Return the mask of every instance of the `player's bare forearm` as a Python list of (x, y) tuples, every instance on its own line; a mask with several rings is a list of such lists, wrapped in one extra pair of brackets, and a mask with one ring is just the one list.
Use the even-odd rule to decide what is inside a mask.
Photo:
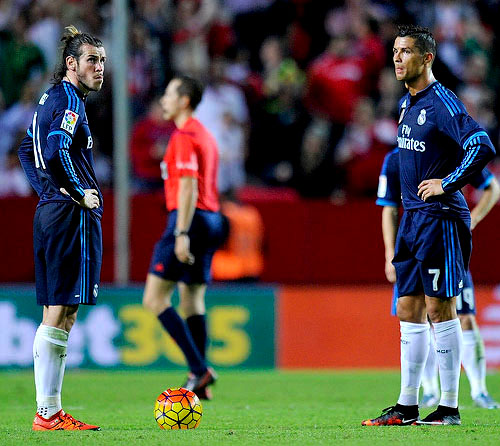
[(500, 197), (500, 186), (496, 178), (492, 178), (492, 180), (488, 187), (484, 190), (482, 194), (480, 199), (476, 205), (471, 211), (471, 230), (475, 228), (480, 221), (489, 213), (492, 208), (498, 201)]
[(420, 183), (418, 187), (418, 195), (423, 201), (427, 201), (430, 197), (442, 195), (445, 193), (442, 186), (442, 179), (428, 179), (430, 180), (425, 180)]
[(399, 213), (397, 207), (389, 206), (384, 206), (382, 213), (382, 231), (385, 250), (385, 271), (386, 277), (389, 282), (394, 283), (396, 279), (395, 267), (392, 265), (392, 261), (395, 251), (395, 243), (398, 226)]

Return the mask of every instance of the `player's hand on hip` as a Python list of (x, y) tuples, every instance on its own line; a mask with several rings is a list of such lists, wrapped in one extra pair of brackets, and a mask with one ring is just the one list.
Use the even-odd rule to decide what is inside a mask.
[[(85, 208), (92, 209), (99, 207), (99, 199), (97, 190), (93, 189), (85, 189), (84, 192), (85, 194), (81, 201), (77, 201), (71, 197), (70, 198), (81, 206)], [(63, 195), (70, 196), (70, 195), (65, 188), (60, 188), (60, 191)]]
[(420, 183), (418, 187), (418, 195), (423, 201), (427, 201), (430, 197), (442, 195), (445, 193), (442, 187), (442, 179), (428, 179), (430, 180), (425, 180)]
[(89, 209), (94, 209), (98, 208), (100, 204), (99, 200), (99, 196), (97, 190), (93, 189), (85, 189), (84, 191), (85, 195), (84, 196), (78, 203), (81, 207)]
[(395, 283), (396, 281), (396, 271), (394, 266), (391, 261), (386, 261), (385, 266), (385, 273), (387, 280), (391, 283)]
[(180, 262), (190, 265), (194, 264), (195, 259), (193, 255), (190, 251), (190, 239), (187, 234), (183, 234), (176, 237), (175, 242), (175, 246), (174, 251), (177, 258)]

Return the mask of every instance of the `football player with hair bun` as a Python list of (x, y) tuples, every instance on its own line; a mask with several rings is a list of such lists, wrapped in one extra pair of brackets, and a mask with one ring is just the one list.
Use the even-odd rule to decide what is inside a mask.
[(67, 26), (62, 37), (61, 59), (54, 73), (53, 86), (41, 96), (30, 126), (18, 150), (20, 161), (31, 185), (40, 197), (34, 219), (34, 249), (37, 303), (43, 307), (43, 318), (35, 336), (33, 348), (37, 411), (33, 423), (33, 430), (101, 430), (98, 426), (87, 424), (77, 420), (62, 410), (61, 391), (65, 368), (69, 333), (76, 319), (79, 305), (95, 305), (98, 296), (102, 255), (102, 235), (100, 222), (102, 215), (102, 195), (96, 179), (92, 149), (93, 143), (85, 110), (86, 95), (100, 90), (103, 83), (106, 54), (101, 40), (89, 34), (79, 31), (73, 26)]

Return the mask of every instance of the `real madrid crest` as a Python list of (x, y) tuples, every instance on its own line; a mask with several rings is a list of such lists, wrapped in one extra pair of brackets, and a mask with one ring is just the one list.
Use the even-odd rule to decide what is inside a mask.
[(426, 110), (424, 109), (422, 109), (417, 119), (417, 123), (420, 125), (423, 125), (426, 121)]

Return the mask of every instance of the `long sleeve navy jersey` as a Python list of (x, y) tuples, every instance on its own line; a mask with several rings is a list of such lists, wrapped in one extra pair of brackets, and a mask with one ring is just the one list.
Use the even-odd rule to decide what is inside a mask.
[[(407, 93), (400, 102), (400, 116), (397, 141), (399, 149), (401, 194), (404, 210), (419, 209), (433, 215), (440, 216), (468, 218), (469, 212), (466, 201), (460, 189), (469, 182), (474, 175), (482, 170), (495, 154), (495, 150), (487, 134), (468, 114), (463, 104), (453, 93), (438, 82), (435, 82), (413, 96)], [(421, 182), (428, 179), (442, 179), (442, 186), (445, 194), (432, 197), (425, 203), (418, 195), (418, 187)]]
[[(62, 81), (45, 92), (40, 99), (26, 136), (23, 140), (18, 151), (20, 161), (30, 183), (40, 197), (39, 206), (51, 202), (69, 202), (73, 203), (72, 198), (78, 202), (84, 197), (84, 189), (95, 189), (99, 192), (100, 207), (91, 211), (100, 218), (102, 214), (102, 195), (95, 175), (92, 149), (93, 143), (85, 111), (85, 98), (82, 92), (70, 82)], [(59, 188), (64, 188), (70, 196), (62, 194)]]
[[(388, 206), (400, 208), (401, 203), (400, 167), (399, 162), (399, 148), (396, 148), (387, 154), (384, 160), (379, 178), (379, 183), (376, 204), (380, 206)], [(493, 175), (487, 167), (476, 173), (470, 178), (470, 183), (475, 189), (482, 190), (488, 187), (493, 179)]]
[(382, 206), (400, 207), (401, 203), (400, 169), (399, 166), (399, 147), (390, 152), (385, 156), (380, 175), (379, 176), (379, 180), (376, 204)]

